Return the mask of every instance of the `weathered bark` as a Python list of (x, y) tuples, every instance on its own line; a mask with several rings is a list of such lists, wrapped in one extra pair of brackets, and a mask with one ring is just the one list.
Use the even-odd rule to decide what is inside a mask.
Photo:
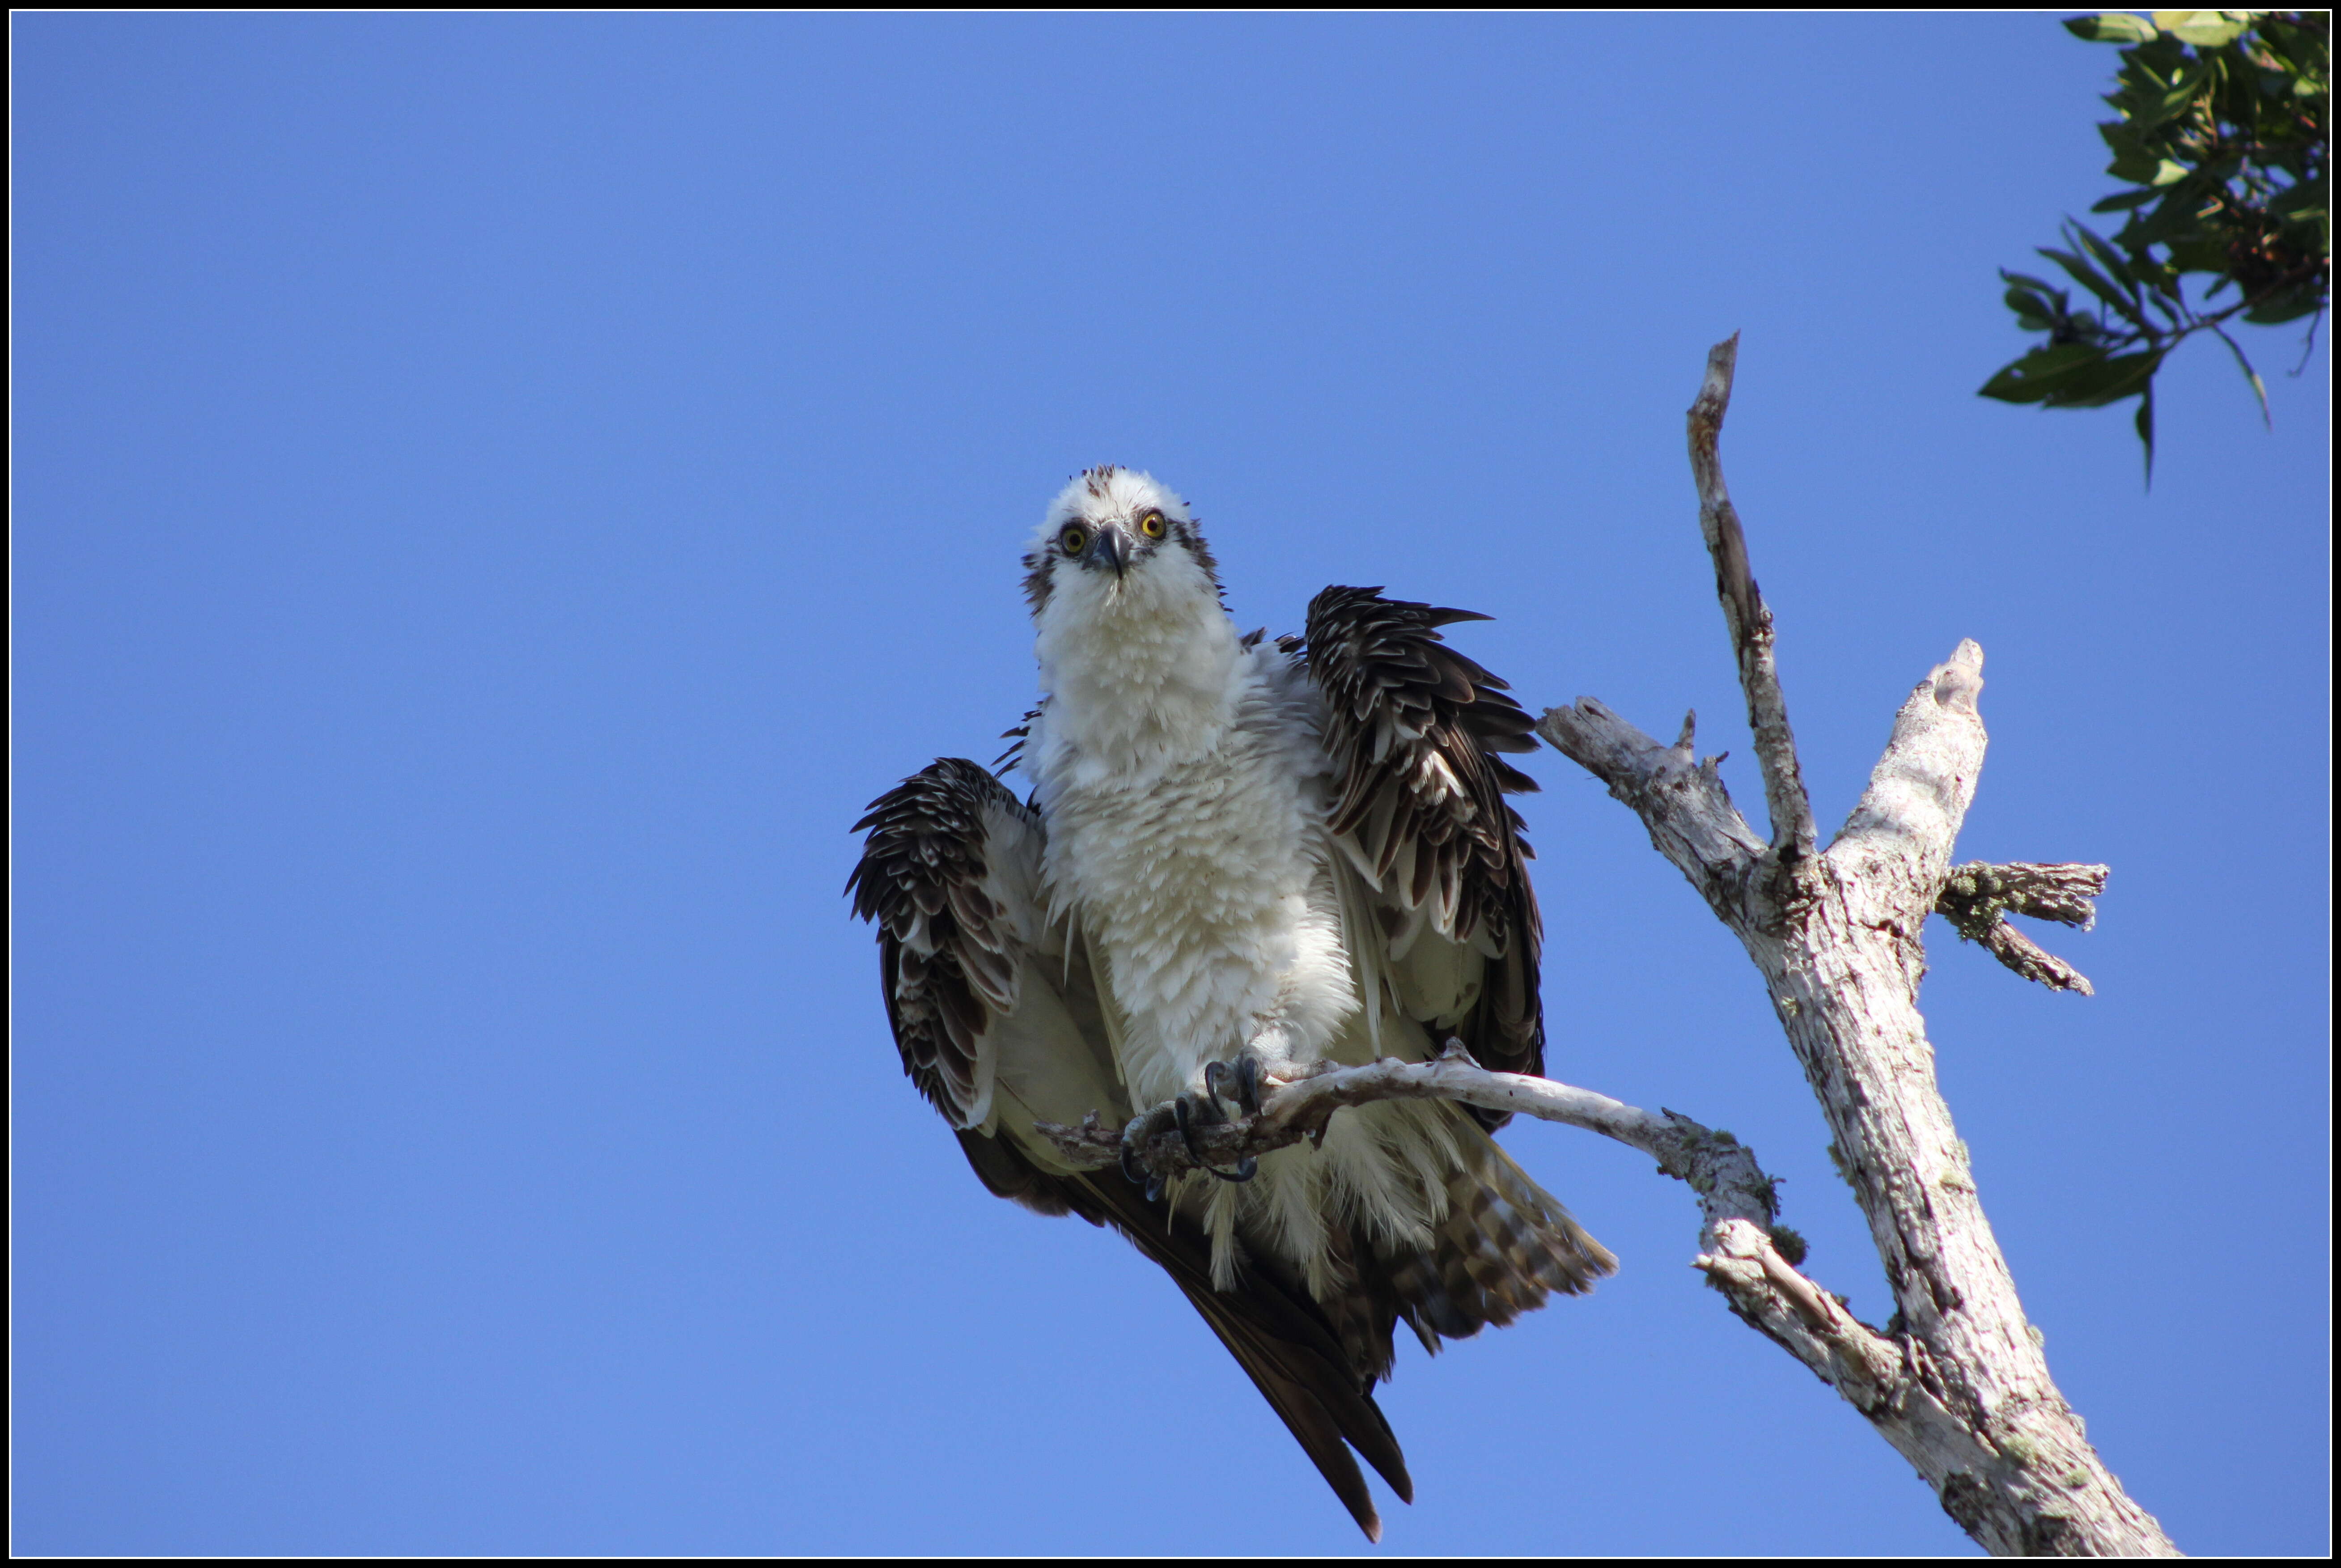
[[(1801, 854), (1798, 824), (1809, 819), (1770, 654), (1771, 619), (1756, 590), (1715, 449), (1736, 358), (1736, 339), (1715, 349), (1689, 423), (1692, 461), (1721, 598), (1747, 693), (1775, 830), (1767, 846), (1733, 809), (1714, 764), (1693, 758), (1689, 722), (1675, 747), (1664, 747), (1590, 699), (1547, 712), (1539, 731), (1640, 815), (1657, 849), (1681, 869), (1755, 961), (1833, 1135), (1832, 1154), (1862, 1206), (1899, 1308), (1892, 1337), (1857, 1325), (1838, 1308), (1787, 1315), (1736, 1310), (1846, 1395), (1921, 1473), (1964, 1530), (1996, 1554), (2176, 1554), (2167, 1535), (2106, 1469), (2052, 1380), (1981, 1206), (1962, 1144), (1938, 1091), (1917, 993), (1925, 968), (1923, 921), (1938, 908), (2015, 969), (2055, 986), (2087, 991), (2087, 981), (2006, 926), (2007, 909), (2086, 925), (2105, 870), (2092, 867), (1950, 867), (1951, 849), (1974, 791), (1987, 741), (1978, 710), (1982, 650), (1967, 640), (1912, 690), (1858, 806), (1825, 852)], [(1735, 1230), (1702, 1266), (1747, 1285), (1775, 1272), (1756, 1237)]]
[(2093, 995), (2093, 986), (2070, 965), (2043, 950), (2007, 921), (2005, 913), (2011, 911), (2087, 928), (2094, 924), (2094, 899), (2102, 893), (2110, 870), (2103, 865), (2015, 863), (2001, 865), (1974, 862), (1953, 868), (1934, 908), (1951, 921), (1963, 939), (1979, 942), (2002, 963), (2023, 977), (2061, 989)]

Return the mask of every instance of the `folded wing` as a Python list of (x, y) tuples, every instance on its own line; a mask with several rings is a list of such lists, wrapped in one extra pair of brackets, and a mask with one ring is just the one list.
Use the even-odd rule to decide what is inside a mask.
[(970, 760), (940, 760), (878, 799), (854, 830), (868, 832), (863, 857), (847, 883), (856, 914), (877, 924), (885, 1003), (906, 1073), (954, 1129), (970, 1165), (991, 1192), (1049, 1215), (1072, 1214), (1117, 1230), (1166, 1271), (1247, 1373), (1366, 1533), (1378, 1541), (1381, 1525), (1351, 1447), (1410, 1502), (1412, 1489), (1399, 1444), (1322, 1308), (1288, 1283), (1258, 1270), (1230, 1292), (1212, 1289), (1209, 1243), (1186, 1216), (1174, 1223), (1165, 1199), (1150, 1201), (1117, 1172), (1076, 1172), (1031, 1128), (1035, 1118), (1073, 1125), (1091, 1110), (1118, 1123), (1132, 1112), (1113, 1067), (1091, 966), (1080, 932), (1050, 923), (1038, 888), (1043, 824), (989, 772)]

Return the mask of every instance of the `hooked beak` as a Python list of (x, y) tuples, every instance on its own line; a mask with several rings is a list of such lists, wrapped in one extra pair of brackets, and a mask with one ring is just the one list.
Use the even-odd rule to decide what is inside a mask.
[(1119, 581), (1123, 575), (1128, 556), (1124, 536), (1120, 529), (1108, 525), (1098, 528), (1089, 553), (1092, 561), (1101, 562), (1111, 567)]

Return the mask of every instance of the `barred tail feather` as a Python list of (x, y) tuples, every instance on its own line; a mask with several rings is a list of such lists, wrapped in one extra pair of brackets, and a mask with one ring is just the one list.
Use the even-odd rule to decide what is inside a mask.
[(1429, 1351), (1437, 1352), (1439, 1338), (1467, 1338), (1489, 1325), (1500, 1327), (1545, 1305), (1551, 1294), (1583, 1294), (1617, 1268), (1617, 1259), (1483, 1132), (1468, 1126), (1455, 1138), (1463, 1157), (1447, 1176), (1447, 1214), (1435, 1225), (1433, 1246), (1389, 1259), (1390, 1281), (1399, 1309)]

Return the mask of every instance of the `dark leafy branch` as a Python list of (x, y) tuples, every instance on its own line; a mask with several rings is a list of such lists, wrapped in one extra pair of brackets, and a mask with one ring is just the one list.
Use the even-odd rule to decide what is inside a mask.
[[(2105, 96), (2118, 116), (2098, 127), (2114, 157), (2106, 171), (2127, 186), (2093, 205), (2093, 213), (2127, 214), (2109, 239), (2076, 218), (2063, 224), (2061, 245), (2038, 250), (2087, 294), (2077, 306), (2068, 287), (2004, 269), (2005, 300), (2022, 327), (2046, 339), (1991, 377), (1979, 395), (2062, 409), (2098, 407), (2138, 397), (2136, 422), (2150, 476), (2154, 444), (2154, 375), (2179, 342), (2202, 332), (2218, 337), (2234, 356), (2267, 417), (2266, 385), (2226, 325), (2233, 320), (2266, 326), (2321, 315), (2329, 290), (2329, 214), (2326, 187), (2329, 79), (2329, 13), (2193, 12), (2106, 13), (2065, 23), (2081, 39), (2123, 45), (2116, 91)], [(2190, 300), (2184, 283), (2189, 274), (2210, 279)]]

